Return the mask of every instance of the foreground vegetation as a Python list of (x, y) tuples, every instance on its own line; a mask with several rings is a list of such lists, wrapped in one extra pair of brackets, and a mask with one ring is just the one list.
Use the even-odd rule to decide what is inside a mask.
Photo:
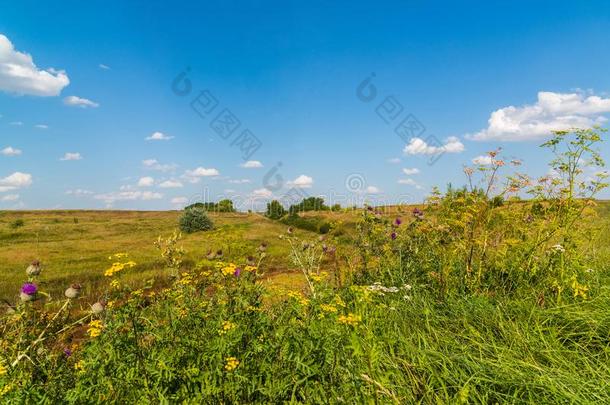
[[(65, 280), (65, 300), (43, 289), (47, 270), (36, 263), (29, 266), (17, 300), (0, 320), (0, 400), (10, 403), (48, 402), (89, 403), (284, 403), (610, 403), (610, 330), (609, 225), (607, 205), (597, 207), (593, 196), (605, 186), (602, 177), (581, 176), (582, 161), (602, 165), (594, 147), (600, 136), (596, 130), (559, 133), (546, 145), (557, 153), (551, 167), (557, 174), (534, 180), (522, 174), (500, 175), (507, 165), (518, 167), (519, 162), (504, 162), (497, 151), (490, 152), (490, 165), (466, 169), (469, 187), (434, 193), (427, 204), (388, 218), (371, 206), (361, 212), (353, 233), (338, 220), (324, 236), (282, 224), (282, 215), (272, 220), (255, 215), (256, 226), (269, 232), (262, 240), (248, 225), (238, 237), (230, 236), (246, 218), (216, 217), (214, 230), (183, 236), (168, 232), (154, 244), (159, 260), (148, 272), (163, 273), (163, 284), (147, 277), (133, 278), (141, 271), (143, 252), (120, 246), (106, 252), (93, 300), (79, 284)], [(286, 267), (299, 271), (302, 289), (283, 293), (263, 282), (281, 259)], [(530, 192), (531, 200), (523, 203), (513, 197)], [(220, 242), (227, 247), (210, 248)]]

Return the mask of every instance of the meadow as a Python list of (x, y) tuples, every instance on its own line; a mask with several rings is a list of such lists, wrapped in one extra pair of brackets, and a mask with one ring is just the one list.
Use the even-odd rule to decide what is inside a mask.
[[(610, 204), (594, 197), (605, 185), (602, 178), (578, 182), (580, 158), (595, 161), (598, 132), (590, 130), (556, 135), (549, 144), (558, 156), (550, 165), (559, 175), (532, 179), (520, 173), (500, 175), (501, 171), (518, 167), (520, 162), (506, 162), (496, 151), (490, 152), (491, 165), (464, 169), (470, 187), (435, 190), (424, 205), (332, 211), (321, 206), (306, 212), (279, 213), (269, 209), (265, 214), (211, 213), (195, 208), (184, 212), (2, 212), (1, 293), (6, 302), (0, 322), (0, 401), (7, 403), (482, 403), (589, 404), (610, 402)], [(214, 222), (211, 230), (179, 234), (178, 223), (187, 213)], [(42, 266), (28, 264), (38, 258)]]

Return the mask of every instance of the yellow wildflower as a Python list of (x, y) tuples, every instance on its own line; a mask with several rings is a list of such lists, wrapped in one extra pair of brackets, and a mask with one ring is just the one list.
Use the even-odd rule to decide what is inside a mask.
[(331, 313), (335, 313), (337, 312), (337, 308), (333, 305), (329, 304), (321, 304), (320, 307), (323, 312)]
[(298, 302), (302, 305), (304, 306), (308, 305), (309, 301), (307, 298), (306, 298), (300, 293), (292, 291), (289, 291), (287, 295), (291, 298), (295, 299)]
[(348, 325), (352, 326), (356, 326), (361, 321), (361, 317), (357, 315), (350, 313), (347, 316), (343, 315), (339, 316), (338, 321), (339, 323)]
[(222, 329), (218, 331), (220, 335), (224, 335), (225, 334), (231, 330), (235, 329), (237, 325), (234, 323), (230, 321), (224, 321), (222, 327)]
[(258, 269), (257, 268), (256, 266), (247, 265), (244, 267), (244, 271), (247, 272), (254, 272)]
[(234, 357), (228, 357), (224, 360), (226, 360), (226, 363), (224, 367), (226, 371), (230, 372), (236, 369), (240, 363), (241, 362)]
[(0, 376), (5, 375), (8, 371), (8, 370), (4, 365), (0, 363)]
[(221, 270), (224, 275), (233, 275), (235, 272), (237, 268), (236, 264), (230, 263), (226, 265), (221, 269)]
[(83, 360), (80, 360), (74, 364), (74, 369), (78, 371), (79, 372), (84, 372), (85, 368), (85, 364)]
[(102, 331), (104, 327), (101, 321), (99, 320), (94, 320), (90, 322), (87, 332), (91, 338), (100, 336)]
[(12, 384), (8, 384), (1, 388), (0, 389), (0, 398), (6, 394), (10, 391), (12, 390), (13, 386)]

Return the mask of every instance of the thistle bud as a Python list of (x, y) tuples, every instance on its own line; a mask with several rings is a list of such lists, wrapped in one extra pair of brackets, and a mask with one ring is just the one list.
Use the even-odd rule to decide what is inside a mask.
[(41, 270), (41, 266), (39, 261), (38, 260), (34, 260), (27, 268), (26, 270), (26, 274), (30, 277), (38, 276), (40, 274)]
[(96, 315), (101, 313), (105, 310), (105, 306), (103, 302), (97, 302), (92, 305), (91, 304), (91, 309), (92, 313)]
[(69, 288), (65, 290), (65, 297), (71, 299), (77, 298), (80, 294), (81, 286), (80, 284), (72, 284)]

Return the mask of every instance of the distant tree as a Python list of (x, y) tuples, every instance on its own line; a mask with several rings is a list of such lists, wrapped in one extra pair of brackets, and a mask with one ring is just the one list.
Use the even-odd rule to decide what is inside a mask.
[(273, 200), (267, 204), (267, 209), (265, 214), (268, 218), (276, 220), (281, 218), (282, 217), (286, 214), (286, 210), (280, 202), (276, 200)]
[(331, 211), (340, 211), (341, 209), (341, 205), (337, 203), (331, 206)]
[(224, 200), (219, 201), (217, 205), (217, 211), (220, 212), (235, 212), (235, 211), (232, 200), (228, 199), (224, 199)]
[(300, 204), (292, 205), (289, 209), (290, 215), (295, 215), (300, 212), (315, 211), (325, 211), (331, 209), (324, 204), (324, 199), (320, 197), (309, 197), (304, 199)]
[(217, 203), (213, 202), (198, 202), (185, 207), (185, 211), (186, 210), (194, 208), (199, 208), (209, 212), (235, 212), (234, 206), (232, 201), (228, 199), (224, 199)]

